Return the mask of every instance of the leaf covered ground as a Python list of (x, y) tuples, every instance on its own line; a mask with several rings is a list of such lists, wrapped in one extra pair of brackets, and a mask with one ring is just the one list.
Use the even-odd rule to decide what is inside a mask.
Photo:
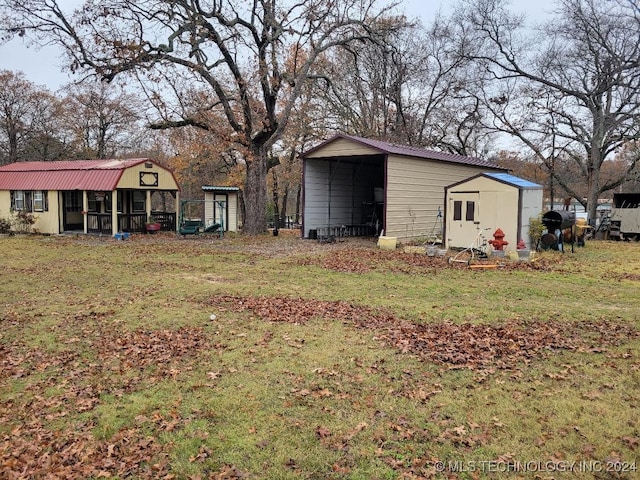
[(636, 478), (640, 441), (636, 413), (640, 396), (639, 246), (594, 241), (573, 254), (544, 253), (534, 262), (505, 262), (497, 269), (477, 270), (418, 253), (379, 251), (371, 241), (357, 240), (323, 245), (283, 234), (278, 237), (183, 239), (168, 235), (139, 235), (125, 242), (87, 237), (0, 237), (4, 263), (0, 297), (0, 478), (534, 478)]

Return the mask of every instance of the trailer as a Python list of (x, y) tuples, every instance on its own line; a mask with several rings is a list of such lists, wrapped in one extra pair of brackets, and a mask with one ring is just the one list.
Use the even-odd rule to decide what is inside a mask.
[(616, 240), (632, 240), (636, 241), (640, 240), (640, 193), (616, 193), (613, 197), (613, 201), (609, 225), (609, 238)]

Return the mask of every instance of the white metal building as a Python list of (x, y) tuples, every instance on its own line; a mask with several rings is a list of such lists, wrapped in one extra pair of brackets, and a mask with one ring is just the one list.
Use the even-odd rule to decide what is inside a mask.
[(444, 210), (443, 200), (445, 187), (479, 173), (506, 171), (493, 163), (482, 159), (433, 151), (346, 135), (337, 135), (303, 154), (303, 237), (308, 238), (323, 234), (336, 234), (343, 230), (352, 235), (372, 235), (382, 233), (403, 240), (423, 237), (431, 234), (438, 220), (438, 212)]

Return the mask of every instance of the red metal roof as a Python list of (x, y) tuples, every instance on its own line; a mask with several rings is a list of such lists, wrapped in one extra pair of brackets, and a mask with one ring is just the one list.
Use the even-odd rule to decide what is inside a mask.
[(156, 163), (146, 158), (139, 158), (135, 159), (117, 160), (112, 159), (104, 160), (53, 161), (49, 162), (17, 162), (6, 165), (0, 167), (0, 190), (76, 190), (113, 191), (116, 187), (124, 170), (128, 168), (144, 162)]
[(494, 163), (480, 158), (429, 150), (417, 147), (400, 145), (387, 142), (342, 134), (341, 133), (300, 155), (304, 157), (311, 153), (340, 138), (352, 141), (376, 149), (381, 153), (401, 155), (441, 161), (481, 167), (499, 170), (505, 170)]

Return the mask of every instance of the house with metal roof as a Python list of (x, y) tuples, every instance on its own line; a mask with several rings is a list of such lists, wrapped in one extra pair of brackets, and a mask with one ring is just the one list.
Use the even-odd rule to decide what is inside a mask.
[(506, 170), (484, 159), (422, 149), (358, 137), (339, 134), (302, 154), (303, 166), (303, 237), (310, 238), (327, 235), (377, 235), (382, 234), (404, 240), (442, 235), (444, 205), (443, 200), (445, 187), (483, 172), (506, 172)]
[(32, 230), (46, 234), (56, 234), (71, 232), (113, 235), (120, 232), (144, 232), (146, 224), (152, 219), (161, 225), (162, 229), (175, 231), (180, 189), (173, 174), (170, 170), (147, 158), (120, 160), (91, 160), (36, 162), (17, 162), (0, 167), (0, 218), (8, 218), (13, 212), (22, 211), (31, 213), (37, 218)]
[(501, 229), (508, 244), (504, 250), (515, 250), (519, 241), (523, 240), (527, 249), (534, 249), (535, 245), (531, 245), (529, 235), (530, 221), (542, 214), (543, 204), (543, 186), (504, 172), (488, 172), (479, 174), (467, 179), (448, 185), (445, 190), (445, 247), (450, 248), (470, 248), (476, 239), (488, 241), (493, 239), (493, 234), (497, 229)]

